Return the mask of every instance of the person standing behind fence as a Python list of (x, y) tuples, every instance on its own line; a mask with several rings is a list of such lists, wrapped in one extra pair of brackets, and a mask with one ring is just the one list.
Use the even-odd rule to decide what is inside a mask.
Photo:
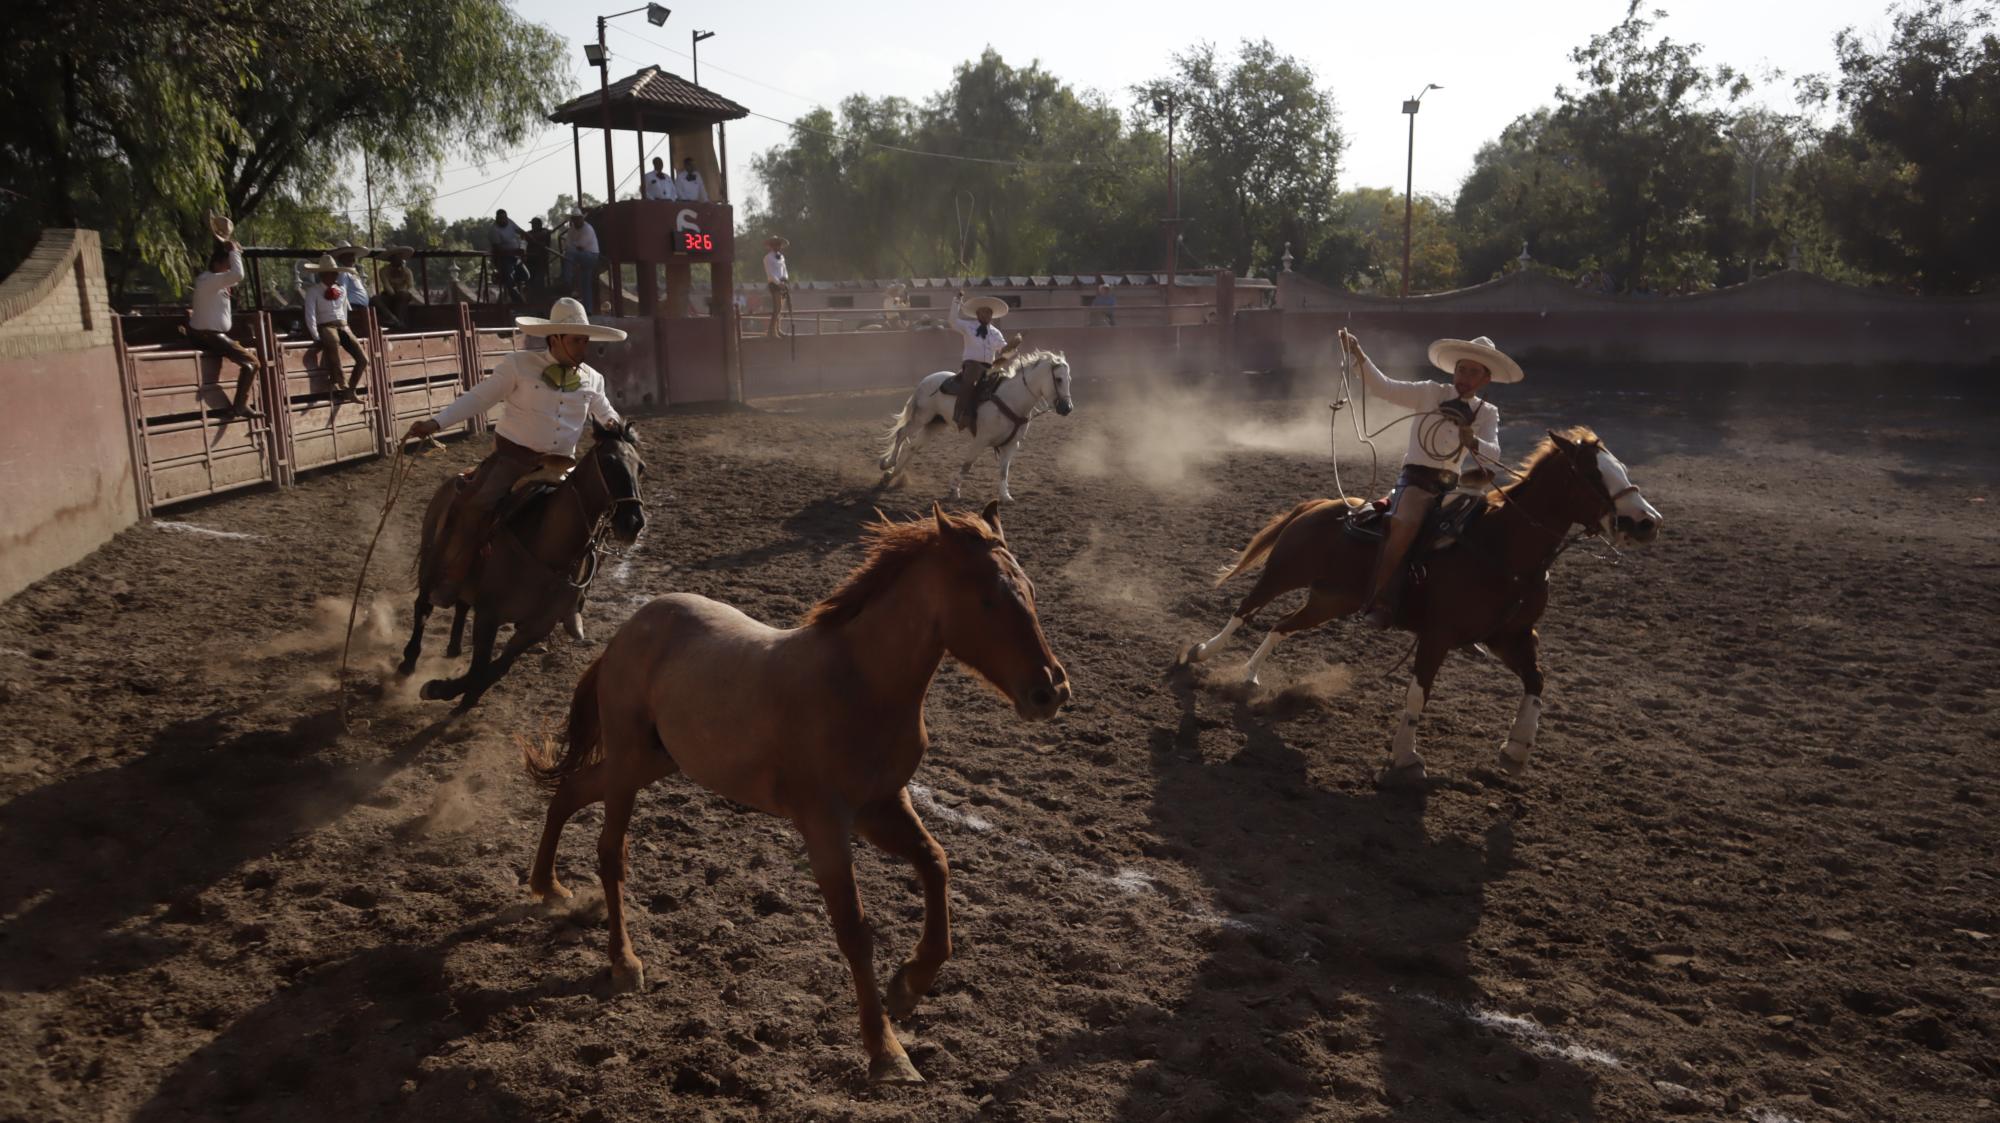
[(780, 335), (779, 320), (781, 309), (790, 310), (788, 265), (783, 250), (789, 246), (789, 240), (775, 235), (764, 240), (768, 250), (764, 258), (764, 268), (767, 279), (767, 287), (772, 303), (770, 324), (765, 336), (770, 337)]
[(529, 287), (539, 293), (545, 292), (548, 287), (548, 269), (551, 250), (551, 231), (545, 226), (542, 217), (532, 217), (529, 229), (524, 234), (525, 253)]
[(1097, 295), (1091, 300), (1089, 320), (1091, 326), (1115, 326), (1115, 315), (1116, 301), (1108, 284), (1100, 283), (1097, 287)]
[(573, 213), (568, 220), (568, 228), (564, 238), (564, 261), (567, 280), (588, 312), (598, 312), (595, 296), (595, 276), (600, 249), (596, 232), (580, 213)]
[(676, 190), (675, 177), (664, 170), (663, 158), (655, 157), (652, 162), (652, 169), (642, 176), (642, 198), (646, 200), (661, 200), (670, 201), (676, 198)]
[(239, 374), (233, 400), (224, 415), (248, 419), (262, 417), (261, 413), (247, 402), (259, 365), (256, 356), (227, 335), (233, 326), (232, 288), (244, 279), (245, 273), (240, 246), (233, 240), (225, 242), (218, 241), (211, 253), (207, 270), (195, 278), (190, 305), (188, 337), (196, 350), (239, 366)]
[[(366, 355), (348, 324), (351, 310), (348, 294), (341, 282), (343, 274), (352, 274), (352, 269), (339, 264), (330, 253), (314, 263), (308, 263), (307, 270), (316, 276), (318, 284), (301, 286), (305, 334), (318, 342), (323, 363), (333, 375), (336, 396), (356, 403), (360, 400), (362, 382), (369, 365)], [(356, 361), (346, 387), (338, 386), (339, 365), (337, 352), (342, 348)]]

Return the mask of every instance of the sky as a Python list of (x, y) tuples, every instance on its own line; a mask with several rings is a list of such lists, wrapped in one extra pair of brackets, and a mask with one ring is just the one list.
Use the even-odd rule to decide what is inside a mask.
[[(689, 78), (690, 32), (715, 31), (700, 47), (700, 83), (761, 114), (728, 126), (729, 181), (739, 208), (758, 187), (749, 168), (752, 156), (785, 140), (785, 121), (856, 92), (921, 100), (947, 85), (954, 67), (990, 45), (1014, 66), (1035, 61), (1074, 87), (1103, 91), (1120, 109), (1130, 109), (1129, 86), (1169, 73), (1173, 55), (1205, 39), (1228, 55), (1241, 40), (1264, 38), (1310, 66), (1334, 97), (1347, 143), (1339, 187), (1403, 186), (1408, 133), (1400, 102), (1432, 82), (1415, 128), (1414, 181), (1418, 193), (1454, 194), (1480, 146), (1517, 117), (1551, 102), (1557, 85), (1576, 82), (1569, 51), (1623, 18), (1625, 0), (1541, 0), (1531, 5), (1462, 0), (1359, 5), (1331, 2), (1193, 3), (1180, 0), (1099, 4), (1034, 0), (971, 8), (891, 0), (838, 4), (784, 0), (670, 0), (671, 18), (659, 28), (637, 12), (610, 21), (613, 81), (649, 64)], [(1883, 0), (1656, 0), (1667, 13), (1659, 28), (1677, 41), (1702, 44), (1704, 63), (1792, 75), (1833, 70), (1833, 36), (1847, 26), (1878, 42), (1891, 25)], [(567, 127), (552, 127), (514, 152), (470, 152), (450, 159), (437, 180), (437, 210), (447, 218), (490, 213), (497, 206), (538, 214), (576, 182)], [(624, 7), (611, 0), (594, 9), (559, 0), (515, 0), (518, 13), (569, 38), (578, 92), (599, 82), (581, 47), (595, 36), (595, 15)], [(604, 188), (602, 133), (584, 130), (584, 190), (601, 198)], [(613, 152), (624, 198), (636, 187), (636, 154), (631, 133), (616, 133)], [(1789, 77), (1768, 84), (1764, 100), (1791, 108)]]

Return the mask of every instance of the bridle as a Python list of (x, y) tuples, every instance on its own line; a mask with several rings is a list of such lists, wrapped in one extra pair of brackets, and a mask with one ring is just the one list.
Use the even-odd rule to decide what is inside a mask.
[[(579, 507), (580, 513), (588, 517), (588, 507), (582, 495), (583, 464), (588, 464), (604, 504), (587, 530), (582, 578), (577, 580), (564, 573), (555, 574), (568, 586), (579, 591), (587, 590), (593, 581), (599, 566), (599, 555), (609, 534), (614, 516), (626, 504), (643, 507), (643, 501), (636, 495), (624, 497), (613, 495), (601, 459), (594, 445), (592, 451), (572, 476), (573, 486), (569, 489)], [(632, 481), (636, 492), (638, 482), (634, 475)]]
[[(1612, 539), (1604, 534), (1600, 524), (1604, 516), (1616, 520), (1618, 499), (1642, 492), (1638, 484), (1629, 484), (1615, 493), (1611, 492), (1600, 474), (1586, 473), (1578, 466), (1572, 453), (1559, 450), (1565, 466), (1586, 490), (1593, 491), (1604, 499), (1603, 516), (1585, 525), (1590, 529), (1571, 535), (1566, 528), (1553, 530), (1538, 519), (1505, 488), (1495, 489), (1505, 504), (1520, 507), (1521, 515), (1534, 527), (1557, 538), (1559, 542), (1542, 568), (1546, 570), (1569, 548), (1588, 539), (1597, 538), (1611, 554), (1610, 564), (1619, 565), (1625, 557)], [(1471, 455), (1475, 461), (1490, 471), (1504, 472), (1521, 483), (1528, 479), (1523, 473), (1474, 451)], [(1589, 447), (1602, 454), (1601, 442), (1587, 445), (1577, 444), (1577, 448)]]

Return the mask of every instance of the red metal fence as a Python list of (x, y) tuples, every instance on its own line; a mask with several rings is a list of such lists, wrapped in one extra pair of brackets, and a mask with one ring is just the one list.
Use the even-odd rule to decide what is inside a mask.
[[(349, 323), (370, 363), (360, 404), (334, 397), (354, 362), (343, 350), (326, 356), (318, 342), (279, 334), (268, 311), (239, 316), (234, 336), (261, 359), (251, 402), (264, 416), (249, 420), (227, 416), (238, 368), (188, 348), (177, 316), (122, 316), (116, 350), (130, 416), (142, 511), (258, 484), (293, 485), (301, 472), (386, 454), (411, 421), (430, 416), (489, 372), (498, 357), (522, 345), (517, 329), (476, 327), (470, 309), (464, 305), (428, 310), (427, 325), (387, 334), (368, 310), (356, 308)], [(474, 432), (485, 426), (475, 419), (459, 431)]]

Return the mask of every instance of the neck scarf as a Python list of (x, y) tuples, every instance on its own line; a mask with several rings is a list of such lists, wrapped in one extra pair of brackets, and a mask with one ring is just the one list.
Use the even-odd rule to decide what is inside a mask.
[(981, 323), (977, 328), (975, 333), (977, 337), (983, 340), (987, 337), (989, 329), (989, 325), (985, 323)]
[(580, 366), (566, 366), (560, 363), (551, 363), (542, 372), (542, 378), (551, 388), (560, 392), (573, 392), (581, 389)]

